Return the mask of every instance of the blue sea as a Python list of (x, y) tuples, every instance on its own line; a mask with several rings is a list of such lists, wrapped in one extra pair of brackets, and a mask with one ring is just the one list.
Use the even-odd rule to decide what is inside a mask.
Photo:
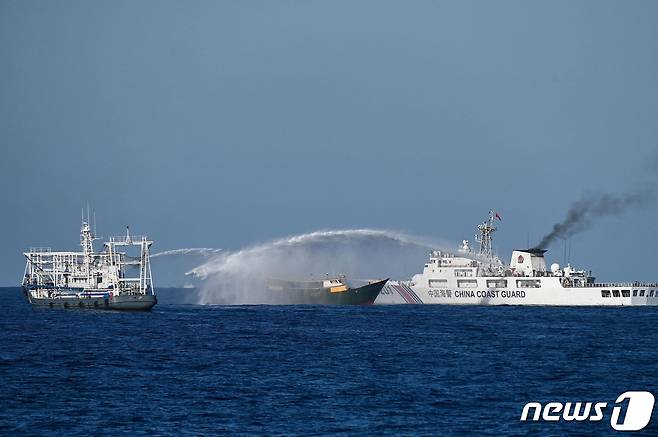
[[(658, 396), (658, 308), (592, 308), (396, 306), (345, 307), (307, 306), (203, 306), (178, 304), (177, 293), (162, 294), (161, 301), (150, 313), (127, 313), (91, 310), (32, 309), (23, 299), (18, 288), (0, 289), (0, 433), (6, 435), (202, 435), (225, 434), (287, 435), (592, 435), (611, 434), (610, 413), (618, 395), (627, 391), (649, 391)], [(529, 402), (606, 402), (605, 418), (598, 422), (520, 422), (523, 406)], [(658, 435), (658, 415), (655, 411), (651, 423), (639, 435)]]

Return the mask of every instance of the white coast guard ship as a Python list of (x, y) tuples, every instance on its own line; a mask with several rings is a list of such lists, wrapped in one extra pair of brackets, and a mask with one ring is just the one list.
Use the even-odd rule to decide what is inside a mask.
[(623, 306), (658, 305), (658, 283), (632, 282), (610, 283), (596, 283), (594, 277), (582, 270), (575, 269), (568, 264), (564, 269), (554, 262), (548, 270), (544, 256), (545, 250), (537, 248), (513, 251), (509, 265), (505, 265), (492, 251), (492, 235), (496, 231), (495, 220), (501, 218), (496, 212), (490, 211), (488, 219), (477, 227), (478, 233), (476, 239), (480, 244), (479, 252), (472, 251), (467, 240), (463, 241), (460, 249), (456, 254), (439, 251), (432, 251), (422, 273), (416, 274), (408, 281), (388, 281), (376, 303), (408, 303), (423, 304), (528, 305), (579, 306)]
[[(91, 308), (125, 310), (148, 310), (156, 304), (157, 300), (153, 287), (149, 251), (153, 242), (142, 236), (131, 236), (128, 228), (125, 236), (111, 237), (104, 244), (103, 252), (94, 252), (93, 243), (96, 239), (87, 221), (83, 219), (80, 235), (82, 252), (62, 251), (53, 251), (49, 248), (33, 248), (24, 254), (27, 260), (22, 286), (24, 294), (29, 303), (35, 306), (67, 308)], [(137, 252), (133, 257), (128, 254), (130, 249)]]

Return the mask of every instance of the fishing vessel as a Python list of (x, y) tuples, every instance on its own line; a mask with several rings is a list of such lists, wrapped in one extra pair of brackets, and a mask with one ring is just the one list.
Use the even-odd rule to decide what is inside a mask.
[(338, 276), (304, 281), (275, 279), (270, 279), (267, 284), (269, 295), (273, 302), (280, 304), (308, 304), (331, 305), (368, 305), (373, 303), (388, 280), (382, 280), (370, 281), (365, 285), (358, 287), (351, 287), (344, 276)]
[(83, 251), (53, 251), (47, 247), (32, 248), (23, 254), (27, 260), (22, 285), (23, 292), (28, 302), (34, 306), (56, 308), (90, 308), (120, 310), (149, 310), (158, 302), (153, 287), (149, 251), (153, 242), (144, 236), (131, 236), (128, 227), (125, 236), (111, 237), (104, 243), (102, 252), (94, 252), (94, 243), (97, 239), (90, 226), (87, 213), (87, 220), (83, 220), (80, 233), (80, 243)]
[(493, 253), (493, 234), (497, 229), (495, 225), (501, 215), (491, 210), (487, 219), (477, 227), (476, 241), (480, 243), (479, 251), (472, 250), (468, 241), (464, 239), (460, 248), (454, 252), (433, 250), (422, 272), (405, 281), (389, 281), (383, 289), (378, 303), (446, 304), (467, 305), (535, 305), (560, 306), (635, 306), (658, 305), (658, 283), (638, 282), (597, 282), (591, 272), (575, 268), (568, 264), (563, 267), (554, 262), (548, 269), (545, 257), (546, 249), (536, 248), (513, 250), (509, 264), (505, 264)]

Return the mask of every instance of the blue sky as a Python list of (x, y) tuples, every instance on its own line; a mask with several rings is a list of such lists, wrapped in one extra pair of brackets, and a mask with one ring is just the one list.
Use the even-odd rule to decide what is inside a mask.
[[(3, 211), (0, 217), (0, 285), (18, 284), (25, 264), (20, 253), (31, 245), (75, 248), (81, 207), (89, 201), (97, 212), (99, 229), (104, 234), (121, 233), (125, 224), (156, 239), (157, 248), (212, 247), (235, 249), (269, 239), (321, 229), (367, 227), (393, 229), (454, 241), (472, 237), (474, 227), (492, 207), (504, 216), (497, 240), (499, 252), (506, 260), (510, 249), (538, 241), (584, 192), (622, 193), (657, 184), (658, 128), (658, 3), (652, 1), (456, 2), (440, 1), (202, 1), (180, 2), (154, 1), (0, 1), (0, 191)], [(572, 240), (572, 258), (604, 279), (658, 279), (654, 251), (658, 233), (658, 208), (650, 206), (634, 213), (605, 219)], [(561, 262), (562, 248), (552, 250)]]

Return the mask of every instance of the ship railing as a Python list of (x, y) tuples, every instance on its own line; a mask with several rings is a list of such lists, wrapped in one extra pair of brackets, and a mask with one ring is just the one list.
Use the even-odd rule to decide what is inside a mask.
[(594, 288), (600, 288), (607, 287), (605, 288), (618, 287), (647, 287), (651, 288), (654, 287), (658, 287), (658, 283), (654, 282), (640, 282), (634, 281), (636, 282), (622, 282), (600, 283), (590, 283), (582, 284), (581, 287)]
[(139, 243), (144, 240), (148, 240), (146, 236), (139, 235), (135, 235), (127, 236), (123, 235), (125, 236), (114, 236), (109, 238), (108, 242), (111, 243), (119, 243), (126, 244)]
[(35, 253), (52, 252), (52, 248), (50, 247), (32, 247), (29, 249), (29, 253)]

